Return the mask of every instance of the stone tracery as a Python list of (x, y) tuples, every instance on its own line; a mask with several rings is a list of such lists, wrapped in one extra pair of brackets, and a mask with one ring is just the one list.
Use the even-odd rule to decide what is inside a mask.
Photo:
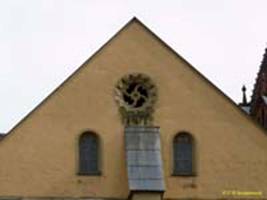
[(157, 95), (156, 87), (152, 82), (149, 77), (143, 74), (138, 73), (136, 74), (130, 74), (125, 76), (118, 82), (116, 86), (115, 93), (116, 99), (119, 105), (123, 121), (125, 125), (152, 125), (152, 119), (153, 107), (156, 101)]

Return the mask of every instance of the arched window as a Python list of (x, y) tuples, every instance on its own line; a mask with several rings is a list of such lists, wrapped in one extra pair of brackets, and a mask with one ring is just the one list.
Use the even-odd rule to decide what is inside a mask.
[(193, 175), (193, 140), (192, 136), (188, 133), (184, 132), (180, 132), (182, 133), (179, 133), (175, 136), (173, 145), (174, 157), (174, 169), (173, 174), (176, 175), (181, 175), (188, 176)]
[(98, 175), (100, 174), (99, 165), (99, 143), (98, 138), (96, 134), (91, 132), (85, 132), (80, 136), (79, 143), (79, 174), (84, 175)]

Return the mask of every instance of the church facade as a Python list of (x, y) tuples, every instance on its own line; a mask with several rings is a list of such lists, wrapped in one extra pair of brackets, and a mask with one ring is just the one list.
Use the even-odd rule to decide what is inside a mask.
[(264, 130), (234, 103), (185, 60), (161, 40), (138, 20), (134, 18), (35, 109), (9, 132), (0, 142), (0, 199), (141, 199), (267, 199), (267, 136)]

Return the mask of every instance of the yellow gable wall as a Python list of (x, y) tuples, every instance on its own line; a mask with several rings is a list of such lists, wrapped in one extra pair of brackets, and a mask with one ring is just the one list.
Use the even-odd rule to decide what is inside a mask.
[[(226, 98), (195, 71), (183, 60), (172, 52), (137, 21), (133, 20), (119, 34), (91, 59), (62, 86), (29, 116), (12, 131), (0, 144), (0, 196), (34, 196), (101, 197), (124, 198), (128, 197), (128, 190), (124, 146), (124, 134), (117, 105), (114, 99), (114, 87), (118, 80), (126, 74), (137, 72), (148, 74), (158, 88), (159, 96), (154, 115), (154, 124), (160, 126), (166, 190), (164, 197), (169, 198), (194, 197), (203, 198), (222, 198), (222, 190), (261, 191), (267, 195), (267, 138), (263, 131), (238, 109)], [(196, 141), (197, 176), (193, 177), (172, 177), (172, 140), (176, 133), (184, 130), (192, 133)], [(92, 130), (99, 134), (101, 141), (101, 149), (102, 177), (81, 176), (76, 175), (78, 156), (78, 137), (84, 130)]]

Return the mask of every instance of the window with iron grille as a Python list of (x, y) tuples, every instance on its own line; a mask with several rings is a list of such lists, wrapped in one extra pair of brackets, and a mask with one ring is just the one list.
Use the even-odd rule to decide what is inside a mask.
[(192, 136), (188, 133), (184, 132), (180, 132), (182, 133), (179, 133), (175, 136), (173, 144), (174, 160), (174, 164), (173, 175), (189, 176), (194, 175), (193, 172), (193, 140)]
[(80, 136), (79, 143), (79, 174), (82, 175), (100, 175), (99, 164), (99, 143), (98, 138), (96, 134), (91, 132), (85, 132)]

